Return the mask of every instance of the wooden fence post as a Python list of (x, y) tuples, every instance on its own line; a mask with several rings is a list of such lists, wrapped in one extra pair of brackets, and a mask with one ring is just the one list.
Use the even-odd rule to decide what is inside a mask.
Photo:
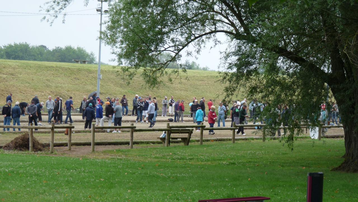
[[(130, 131), (130, 149), (133, 149), (134, 135), (134, 128), (131, 128)], [(132, 126), (134, 126), (133, 122), (131, 125)]]
[(318, 135), (318, 140), (321, 140), (322, 132), (322, 125), (319, 125), (318, 130), (319, 128)]
[(234, 129), (232, 131), (232, 143), (235, 143), (236, 139), (235, 138), (235, 129), (236, 131), (235, 127), (236, 129), (235, 123), (233, 123)]
[[(165, 141), (165, 147), (168, 147), (169, 146), (170, 136), (171, 132), (170, 134), (170, 130), (168, 130), (167, 133)], [(170, 123), (167, 123), (167, 129), (170, 129)]]
[[(202, 127), (200, 127), (200, 145), (203, 145), (203, 134), (204, 128)], [(202, 121), (201, 126), (203, 126), (203, 122)]]
[(263, 139), (262, 139), (264, 143), (265, 141), (266, 136), (265, 138), (266, 134), (266, 126), (265, 126), (262, 128), (263, 132), (262, 130), (263, 135)]
[[(72, 134), (72, 128), (69, 128), (68, 133), (68, 150), (71, 150)], [(69, 127), (72, 127), (72, 123), (68, 124), (71, 126)]]
[(95, 150), (95, 124), (92, 124), (91, 133), (91, 151), (94, 152)]
[(29, 151), (32, 152), (33, 152), (33, 127), (32, 129), (33, 124), (31, 123), (30, 127), (31, 125), (29, 136)]
[(50, 153), (53, 153), (54, 151), (54, 122), (52, 122), (51, 127), (51, 133), (50, 148)]

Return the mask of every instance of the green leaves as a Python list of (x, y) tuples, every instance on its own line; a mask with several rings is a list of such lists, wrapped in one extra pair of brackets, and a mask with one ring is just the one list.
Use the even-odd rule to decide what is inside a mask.
[(249, 5), (250, 7), (259, 0), (248, 0)]

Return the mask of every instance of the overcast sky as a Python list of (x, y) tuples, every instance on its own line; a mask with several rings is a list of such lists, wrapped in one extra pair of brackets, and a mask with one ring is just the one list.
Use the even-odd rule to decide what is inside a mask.
[[(99, 40), (98, 42), (99, 30), (99, 24), (100, 18), (96, 11), (98, 4), (97, 0), (90, 0), (88, 7), (84, 7), (84, 0), (75, 0), (66, 11), (67, 14), (65, 23), (62, 22), (62, 16), (55, 21), (52, 26), (47, 22), (41, 20), (45, 13), (39, 11), (42, 5), (49, 0), (0, 0), (0, 24), (1, 28), (0, 35), (0, 46), (15, 43), (26, 42), (32, 45), (44, 45), (51, 49), (57, 46), (62, 47), (69, 45), (76, 47), (83, 47), (86, 51), (93, 52), (96, 56), (96, 60), (98, 60)], [(220, 56), (219, 52), (225, 50), (225, 45), (218, 46), (214, 49), (210, 49), (210, 43), (197, 58), (184, 58), (196, 62), (203, 67), (208, 67), (212, 70), (217, 70), (220, 63)], [(111, 48), (102, 44), (102, 62), (115, 65), (118, 63), (111, 61), (114, 57), (111, 53)]]

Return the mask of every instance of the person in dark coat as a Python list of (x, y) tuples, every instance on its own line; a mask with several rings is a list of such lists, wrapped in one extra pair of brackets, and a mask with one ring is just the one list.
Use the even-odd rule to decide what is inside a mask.
[[(200, 102), (200, 106), (204, 113), (204, 117), (206, 117), (205, 106), (205, 98), (203, 97)], [(210, 109), (209, 110), (210, 112)]]
[(95, 111), (94, 111), (92, 103), (89, 103), (89, 106), (85, 109), (84, 114), (84, 115), (86, 119), (85, 125), (84, 129), (86, 130), (87, 128), (91, 129), (92, 122), (95, 118)]
[[(16, 123), (19, 127), (20, 126), (20, 122), (21, 110), (19, 106), (19, 102), (16, 102), (14, 107), (12, 109), (12, 114), (13, 124), (15, 127)], [(18, 127), (18, 131), (21, 131), (20, 127), (19, 129)], [(15, 131), (15, 128), (13, 128), (13, 131)]]
[(28, 105), (28, 103), (24, 102), (20, 102), (19, 107), (20, 107), (22, 116), (25, 116), (26, 109)]
[(37, 95), (34, 95), (36, 96), (32, 99), (31, 103), (33, 101), (35, 105), (39, 104), (40, 102)]
[(199, 105), (197, 100), (195, 100), (193, 104), (191, 106), (191, 110), (193, 114), (193, 123), (194, 123), (198, 122), (196, 120), (195, 114), (196, 116), (196, 112), (199, 106), (200, 108), (200, 105)]
[(10, 93), (6, 98), (6, 104), (10, 99), (11, 103), (13, 102), (12, 99), (12, 93)]
[[(11, 119), (11, 102), (9, 99), (6, 104), (3, 106), (2, 110), (2, 114), (4, 117), (4, 126), (6, 125), (10, 125)], [(11, 128), (7, 128), (7, 131), (11, 130), (9, 129)], [(3, 131), (5, 131), (5, 128), (3, 128)]]
[[(110, 102), (106, 102), (105, 112), (105, 116), (101, 119), (100, 124), (100, 126), (103, 126), (104, 125), (104, 121), (108, 120), (108, 126), (111, 126), (112, 118), (114, 111), (112, 105), (111, 106)], [(110, 132), (109, 128), (108, 130), (107, 128), (107, 132)]]

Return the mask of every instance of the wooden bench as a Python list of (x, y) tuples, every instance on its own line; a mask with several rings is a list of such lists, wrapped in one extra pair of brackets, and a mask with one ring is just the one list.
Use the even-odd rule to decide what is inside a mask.
[[(170, 146), (170, 140), (177, 140), (179, 139), (185, 144), (183, 145), (188, 146), (190, 142), (191, 136), (193, 132), (193, 129), (174, 129), (170, 131), (170, 132), (171, 133), (167, 132), (167, 137), (170, 136), (169, 142), (168, 142)], [(158, 137), (158, 140), (159, 138), (162, 142), (164, 146), (165, 144), (166, 137), (164, 138)], [(177, 135), (171, 136), (174, 134), (180, 134), (182, 135)], [(188, 135), (183, 135), (186, 134)]]
[(200, 200), (198, 201), (201, 202), (249, 202), (247, 201), (256, 202), (264, 202), (264, 200), (270, 200), (270, 198), (266, 197), (254, 196), (256, 197), (251, 197), (235, 198), (219, 199)]

